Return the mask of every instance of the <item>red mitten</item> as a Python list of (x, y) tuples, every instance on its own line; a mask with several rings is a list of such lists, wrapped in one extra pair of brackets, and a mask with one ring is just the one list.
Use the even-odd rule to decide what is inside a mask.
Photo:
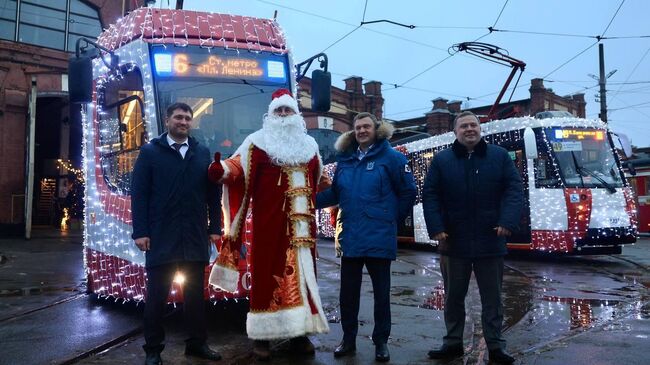
[(208, 170), (208, 176), (210, 181), (214, 183), (219, 183), (225, 172), (221, 163), (220, 157), (220, 153), (219, 152), (215, 152), (214, 158), (214, 162), (211, 163)]

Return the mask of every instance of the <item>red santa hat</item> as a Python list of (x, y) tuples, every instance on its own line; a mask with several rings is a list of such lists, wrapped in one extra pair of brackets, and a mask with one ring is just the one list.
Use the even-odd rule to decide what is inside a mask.
[(273, 113), (273, 111), (282, 106), (286, 106), (290, 108), (297, 114), (299, 113), (299, 109), (297, 101), (293, 96), (290, 90), (283, 88), (274, 91), (272, 95), (272, 100), (269, 105), (268, 112), (269, 115)]

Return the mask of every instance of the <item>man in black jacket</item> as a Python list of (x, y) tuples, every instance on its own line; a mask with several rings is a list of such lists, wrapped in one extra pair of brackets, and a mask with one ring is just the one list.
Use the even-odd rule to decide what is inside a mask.
[(515, 359), (505, 352), (505, 341), (502, 336), (503, 308), (501, 298), (503, 267), (503, 256), (507, 253), (506, 238), (518, 227), (523, 204), (523, 192), (521, 179), (507, 151), (499, 146), (489, 145), (481, 138), (480, 122), (472, 112), (462, 112), (454, 119), (454, 131), (456, 139), (451, 148), (439, 152), (432, 161), (425, 181), (422, 194), (424, 215), (430, 238), (439, 242), (440, 264), (445, 292), (445, 302), (444, 315), (447, 332), (442, 347), (427, 353), (431, 359), (449, 359), (463, 355), (463, 332), (465, 320), (465, 300), (472, 271), (475, 275), (480, 292), (482, 307), (482, 328), (492, 362), (510, 364)]
[(146, 252), (147, 292), (144, 319), (146, 365), (162, 364), (160, 354), (164, 347), (164, 333), (162, 322), (166, 302), (172, 281), (177, 273), (184, 275), (183, 294), (185, 323), (189, 337), (186, 342), (185, 354), (211, 360), (218, 360), (222, 357), (206, 345), (207, 336), (203, 293), (205, 269), (209, 259), (210, 241), (214, 243), (220, 238), (221, 222), (218, 187), (208, 182), (207, 171), (211, 158), (208, 149), (189, 136), (193, 115), (192, 109), (185, 103), (174, 103), (167, 110), (165, 124), (168, 131), (142, 147), (133, 171), (131, 195), (133, 230), (132, 238), (139, 249)]

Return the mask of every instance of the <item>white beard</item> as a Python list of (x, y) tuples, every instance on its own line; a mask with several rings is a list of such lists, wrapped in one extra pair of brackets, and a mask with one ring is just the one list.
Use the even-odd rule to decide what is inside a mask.
[(298, 114), (285, 117), (281, 117), (269, 114), (265, 115), (262, 129), (250, 135), (251, 141), (259, 148), (265, 151), (269, 156), (274, 164), (278, 166), (287, 165), (296, 165), (309, 162), (314, 156), (318, 156), (318, 146), (314, 139), (306, 133), (306, 126), (303, 117)]

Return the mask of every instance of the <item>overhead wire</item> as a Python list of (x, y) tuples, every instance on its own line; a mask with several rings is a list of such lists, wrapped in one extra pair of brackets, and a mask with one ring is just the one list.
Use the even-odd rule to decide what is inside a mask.
[(367, 8), (368, 0), (366, 0), (365, 3), (361, 23), (355, 28), (343, 36), (338, 39), (334, 42), (321, 51), (320, 53), (323, 53), (349, 36), (360, 28), (361, 28), (363, 24), (363, 20), (365, 19), (366, 10)]
[[(503, 13), (509, 1), (506, 0), (501, 8), (499, 13), (492, 27), (488, 27), (489, 32), (479, 37), (476, 41), (480, 40), (493, 32), (505, 32), (570, 37), (576, 37), (596, 39), (597, 41), (587, 47), (548, 73), (542, 78), (546, 79), (590, 49), (601, 40), (612, 39), (650, 38), (650, 35), (605, 37), (605, 34), (610, 28), (626, 0), (622, 0), (600, 36), (595, 36), (579, 34), (540, 32), (500, 29), (495, 28)], [(384, 32), (356, 25), (335, 19), (278, 4), (271, 1), (263, 0), (256, 1), (276, 6), (341, 24), (354, 27), (351, 31), (344, 35), (329, 46), (325, 50), (330, 48), (349, 36), (360, 28), (375, 33), (425, 47), (442, 51), (446, 51), (445, 49), (426, 43)], [(391, 85), (394, 87), (385, 89), (383, 91), (393, 90), (398, 88), (402, 88), (426, 92), (453, 95), (446, 93), (440, 93), (433, 90), (429, 90), (410, 87), (405, 85), (446, 61), (451, 57), (448, 56), (443, 59), (438, 61), (421, 72), (408, 79), (401, 84), (389, 83), (381, 82), (385, 85)], [(422, 25), (413, 27), (419, 28), (442, 29), (464, 29), (468, 30), (481, 29), (486, 29), (482, 27), (456, 26), (443, 26)], [(479, 100), (483, 98), (498, 93), (495, 92), (477, 97), (471, 97), (461, 96), (467, 100)], [(531, 85), (528, 83), (508, 89), (518, 89)], [(363, 21), (364, 23), (367, 7), (367, 0), (364, 6)], [(546, 80), (548, 81), (568, 83), (561, 80)], [(581, 91), (593, 88), (593, 87), (581, 87)], [(403, 112), (391, 113), (391, 115), (396, 115)], [(617, 92), (621, 92), (620, 86)]]
[(619, 36), (608, 37), (597, 35), (574, 34), (566, 33), (544, 32), (532, 31), (516, 30), (504, 29), (500, 29), (491, 27), (487, 29), (496, 32), (506, 33), (525, 34), (537, 35), (550, 36), (567, 37), (582, 38), (586, 38), (600, 40), (634, 39), (650, 38), (650, 35)]
[[(271, 1), (263, 0), (255, 0), (258, 2), (263, 3), (307, 15), (349, 26), (354, 27), (359, 27), (358, 25), (346, 22), (336, 19), (328, 17), (313, 13), (283, 5), (275, 3)], [(380, 31), (365, 27), (362, 27), (363, 30), (371, 32), (407, 42), (429, 48), (438, 50), (446, 53), (447, 49), (422, 42), (388, 33)]]
[(545, 79), (549, 76), (557, 71), (578, 57), (599, 43), (598, 41), (593, 43), (586, 48), (581, 51), (554, 69), (543, 77)]
[(362, 26), (358, 26), (352, 30), (344, 35), (338, 39), (321, 51), (319, 52), (322, 53), (323, 53), (332, 47), (346, 38), (359, 29)]
[[(419, 73), (415, 75), (403, 82), (402, 82), (400, 86), (403, 86), (434, 68), (446, 61), (458, 53), (453, 53), (432, 65), (427, 68)], [(495, 26), (502, 14), (505, 8), (508, 3), (508, 0), (506, 0), (499, 13), (494, 23)], [(476, 42), (489, 35), (492, 32), (489, 32), (472, 41)]]
[(492, 26), (492, 27), (496, 26), (496, 25), (500, 18), (505, 8), (508, 3), (509, 0), (506, 0), (497, 17)]
[(622, 88), (629, 80), (639, 66), (648, 54), (650, 51), (650, 46), (645, 52), (637, 63), (632, 70), (628, 75), (624, 82), (621, 85), (614, 94), (614, 96), (618, 95)]
[(601, 34), (601, 36), (604, 36), (607, 31), (616, 17), (624, 3), (625, 3), (625, 0), (622, 0), (619, 6), (614, 14), (610, 20), (608, 24), (604, 30)]

